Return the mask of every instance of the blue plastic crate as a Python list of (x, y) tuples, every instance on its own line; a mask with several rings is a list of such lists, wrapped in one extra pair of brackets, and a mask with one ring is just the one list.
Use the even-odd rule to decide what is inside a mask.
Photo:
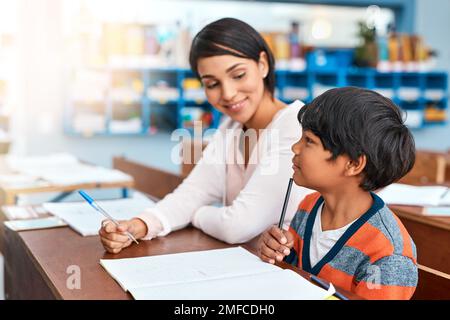
[(353, 61), (354, 51), (353, 49), (315, 49), (315, 50), (307, 54), (307, 69), (314, 71), (335, 71), (342, 68), (347, 68), (351, 66)]

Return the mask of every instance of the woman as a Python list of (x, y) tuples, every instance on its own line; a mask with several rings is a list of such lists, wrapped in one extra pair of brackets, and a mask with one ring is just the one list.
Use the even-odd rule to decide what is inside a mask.
[[(218, 130), (205, 150), (202, 158), (191, 173), (175, 191), (133, 219), (121, 222), (120, 228), (106, 221), (99, 232), (103, 246), (108, 252), (117, 253), (132, 243), (124, 232), (129, 231), (138, 239), (148, 240), (192, 224), (211, 236), (228, 243), (242, 243), (254, 238), (279, 219), (288, 181), (292, 174), (292, 155), (291, 147), (301, 132), (297, 120), (297, 113), (303, 104), (298, 100), (288, 106), (274, 97), (275, 80), (273, 55), (260, 34), (248, 24), (234, 18), (224, 18), (207, 25), (193, 39), (190, 55), (191, 68), (203, 84), (208, 102), (226, 116)], [(295, 186), (291, 193), (291, 199), (286, 215), (287, 225), (296, 211), (296, 206), (310, 190)], [(221, 202), (222, 206), (213, 205)]]

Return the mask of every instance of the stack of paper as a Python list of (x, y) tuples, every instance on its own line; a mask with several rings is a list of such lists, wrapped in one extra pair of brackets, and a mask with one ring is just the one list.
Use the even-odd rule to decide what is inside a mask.
[(64, 153), (58, 153), (45, 156), (41, 156), (23, 157), (11, 155), (7, 157), (8, 166), (12, 169), (23, 174), (37, 178), (40, 178), (57, 185), (81, 184), (86, 183), (110, 183), (128, 181), (132, 181), (132, 177), (120, 171), (91, 165), (87, 165), (80, 162), (72, 155)]
[(314, 285), (293, 271), (289, 270), (284, 270), (276, 266), (263, 262), (256, 256), (241, 247), (201, 251), (126, 259), (100, 260), (100, 263), (105, 269), (121, 286), (125, 291), (129, 291), (135, 299), (154, 299), (161, 300), (170, 299), (197, 300), (214, 299), (227, 300), (254, 299), (262, 300), (275, 299), (324, 299), (332, 295), (334, 291), (328, 292), (321, 288)]
[(10, 229), (16, 231), (20, 231), (33, 230), (53, 228), (66, 226), (67, 224), (57, 217), (47, 217), (43, 218), (23, 220), (17, 220), (5, 221), (4, 224)]
[(450, 206), (446, 207), (425, 207), (423, 213), (424, 214), (429, 216), (446, 217), (450, 217)]
[(415, 186), (403, 184), (392, 184), (379, 192), (378, 195), (388, 204), (404, 205), (421, 206), (450, 206), (450, 193), (448, 188), (444, 186)]
[[(83, 236), (90, 236), (97, 235), (102, 223), (106, 218), (93, 209), (87, 202), (78, 202), (74, 203), (67, 202), (65, 203), (44, 203), (43, 206), (46, 210), (52, 214), (61, 218), (72, 228)], [(97, 201), (98, 204), (116, 220), (128, 220), (138, 215), (145, 209), (154, 206), (154, 202), (142, 195), (135, 193), (135, 197), (125, 199), (101, 201)]]

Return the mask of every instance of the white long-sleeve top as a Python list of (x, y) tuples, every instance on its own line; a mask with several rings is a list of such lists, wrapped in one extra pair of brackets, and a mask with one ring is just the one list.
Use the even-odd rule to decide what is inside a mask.
[[(267, 128), (260, 132), (257, 143), (251, 152), (249, 164), (245, 167), (239, 141), (241, 141), (242, 124), (227, 118), (221, 125), (204, 151), (202, 157), (186, 179), (170, 194), (165, 197), (154, 206), (137, 216), (146, 223), (148, 230), (145, 239), (166, 235), (170, 232), (185, 227), (190, 223), (213, 237), (228, 243), (243, 243), (257, 236), (270, 226), (279, 221), (289, 179), (293, 173), (291, 160), (293, 156), (290, 146), (301, 137), (301, 128), (297, 119), (297, 113), (304, 103), (296, 101), (283, 109), (278, 111)], [(293, 184), (285, 218), (285, 225), (289, 224), (301, 200), (313, 191)]]

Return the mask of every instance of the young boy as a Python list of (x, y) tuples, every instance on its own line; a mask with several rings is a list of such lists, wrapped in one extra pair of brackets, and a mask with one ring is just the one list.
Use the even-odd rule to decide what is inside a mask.
[(395, 182), (411, 170), (415, 159), (415, 147), (412, 135), (403, 123), (401, 112), (392, 101), (373, 91), (352, 87), (330, 89), (299, 110), (298, 116), (303, 132), (301, 139), (293, 145), (293, 177), (295, 184), (318, 191), (305, 197), (301, 203), (288, 231), (272, 227), (260, 236), (259, 249), (261, 259), (270, 263), (284, 259), (289, 263), (368, 299), (409, 299), (414, 294), (418, 278), (415, 245), (402, 223), (373, 191)]

